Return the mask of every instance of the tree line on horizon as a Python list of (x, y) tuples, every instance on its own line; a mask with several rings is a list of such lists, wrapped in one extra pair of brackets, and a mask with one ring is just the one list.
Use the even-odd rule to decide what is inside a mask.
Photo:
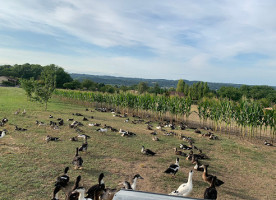
[[(97, 83), (89, 79), (85, 79), (81, 81), (72, 78), (63, 68), (53, 64), (45, 66), (42, 66), (38, 64), (31, 64), (27, 63), (22, 65), (14, 64), (16, 65), (4, 65), (0, 66), (0, 76), (6, 76), (21, 80), (38, 80), (42, 79), (42, 73), (45, 68), (52, 68), (55, 74), (55, 87), (65, 89), (78, 90), (97, 91), (107, 93), (117, 93), (129, 91), (134, 91), (139, 94), (150, 93), (157, 95), (166, 95), (164, 96), (176, 95), (191, 98), (195, 102), (205, 97), (210, 98), (216, 97), (219, 98), (228, 98), (229, 100), (238, 101), (243, 97), (260, 101), (263, 105), (269, 106), (276, 103), (276, 91), (273, 87), (267, 86), (253, 86), (243, 85), (239, 88), (228, 86), (224, 86), (217, 90), (211, 90), (208, 86), (208, 82), (197, 82), (191, 85), (189, 85), (180, 79), (175, 87), (165, 88), (167, 87), (160, 87), (158, 83), (156, 83), (151, 87), (147, 82), (140, 82), (131, 86), (121, 85), (109, 85), (102, 83)], [(9, 86), (14, 86), (14, 82), (5, 81), (1, 84)]]

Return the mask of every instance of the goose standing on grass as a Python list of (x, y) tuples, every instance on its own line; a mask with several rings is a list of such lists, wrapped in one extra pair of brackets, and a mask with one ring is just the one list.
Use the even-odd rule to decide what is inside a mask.
[(24, 116), (26, 114), (26, 110), (24, 109), (22, 113)]
[(0, 131), (0, 138), (3, 138), (6, 134), (6, 130), (5, 129), (2, 131)]
[(68, 192), (66, 196), (66, 200), (78, 200), (79, 194), (79, 193), (74, 190), (77, 189), (79, 187), (79, 183), (81, 179), (81, 178), (80, 174), (76, 179), (76, 180), (72, 189), (70, 189), (72, 190)]
[(94, 185), (88, 189), (90, 190), (87, 191), (87, 195), (86, 198), (90, 198), (94, 199), (94, 195), (95, 196), (97, 192), (102, 191), (104, 191), (105, 187), (104, 180), (103, 181), (104, 175), (105, 174), (101, 173), (98, 178), (98, 184)]
[[(204, 170), (202, 176), (203, 180), (211, 185), (212, 184), (212, 180), (214, 176), (209, 174), (208, 175), (208, 171), (207, 169), (209, 165), (203, 165)], [(215, 183), (214, 183), (217, 187), (223, 184), (224, 184), (224, 182), (216, 178)]]
[(211, 185), (208, 189), (207, 187), (204, 193), (204, 199), (217, 199), (217, 191), (215, 187), (215, 183), (217, 179), (217, 177), (215, 176), (213, 177), (212, 178)]
[(174, 164), (172, 164), (163, 172), (169, 174), (173, 174), (174, 177), (175, 175), (178, 171), (180, 167), (179, 164), (179, 159), (177, 156), (176, 161), (176, 163)]
[(192, 179), (193, 173), (192, 169), (189, 173), (188, 182), (186, 183), (181, 184), (178, 189), (170, 193), (169, 195), (181, 196), (186, 197), (190, 195), (193, 189)]
[(157, 154), (149, 149), (145, 149), (145, 148), (146, 147), (142, 146), (141, 152), (146, 155), (148, 155), (155, 156), (153, 155)]
[(58, 192), (60, 191), (61, 187), (62, 186), (56, 186), (53, 193), (53, 198), (50, 200), (59, 200), (58, 197)]
[(64, 174), (61, 176), (57, 177), (57, 179), (55, 185), (57, 187), (59, 186), (65, 188), (67, 186), (70, 179), (68, 175), (67, 175), (69, 168), (70, 167), (66, 167), (64, 170)]
[(78, 155), (79, 150), (80, 149), (76, 148), (76, 153), (74, 158), (72, 162), (73, 166), (74, 164), (75, 169), (82, 169), (83, 159), (82, 160), (81, 156)]

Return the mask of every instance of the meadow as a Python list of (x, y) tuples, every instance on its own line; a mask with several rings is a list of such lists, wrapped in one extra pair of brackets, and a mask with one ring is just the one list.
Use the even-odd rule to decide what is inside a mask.
[[(180, 169), (175, 178), (162, 172), (170, 165), (175, 162), (176, 157), (173, 148), (178, 147), (180, 143), (186, 143), (176, 137), (163, 135), (162, 131), (157, 130), (157, 135), (161, 141), (152, 141), (151, 131), (146, 129), (147, 125), (143, 123), (135, 124), (124, 122), (125, 118), (115, 117), (109, 112), (99, 112), (91, 105), (83, 105), (74, 103), (56, 98), (52, 98), (48, 105), (48, 110), (44, 112), (44, 106), (38, 103), (28, 101), (22, 89), (18, 88), (4, 88), (0, 89), (0, 119), (6, 117), (9, 121), (4, 127), (0, 127), (0, 130), (7, 129), (7, 135), (0, 139), (0, 200), (17, 199), (21, 200), (42, 199), (51, 199), (56, 177), (62, 174), (65, 167), (70, 166), (69, 174), (72, 183), (78, 175), (82, 176), (81, 184), (88, 188), (97, 182), (98, 176), (102, 171), (105, 175), (105, 183), (107, 187), (119, 189), (118, 183), (126, 180), (130, 181), (133, 176), (138, 173), (145, 179), (139, 180), (137, 189), (143, 191), (162, 193), (166, 194), (178, 188), (183, 182), (187, 182), (188, 174), (194, 165), (184, 157), (180, 157)], [(210, 140), (195, 133), (192, 129), (181, 130), (177, 129), (173, 131), (194, 138), (196, 146), (211, 158), (201, 162), (210, 165), (209, 172), (225, 182), (222, 186), (218, 187), (218, 199), (276, 199), (276, 189), (275, 185), (276, 179), (276, 148), (263, 145), (263, 142), (243, 140), (239, 137), (218, 132), (213, 133), (218, 136), (220, 140)], [(72, 161), (75, 154), (75, 148), (81, 146), (82, 140), (75, 142), (68, 140), (72, 137), (77, 135), (76, 131), (68, 126), (70, 117), (85, 124), (81, 128), (88, 136), (88, 153), (81, 153), (84, 163), (82, 170), (73, 170)], [(119, 133), (109, 132), (102, 134), (96, 131), (97, 127), (89, 127), (87, 123), (101, 123), (102, 127), (106, 124), (118, 129), (125, 129), (137, 134), (132, 137), (121, 137)], [(209, 185), (202, 180), (202, 172), (194, 171), (193, 184), (194, 188), (191, 197), (202, 198), (205, 190)], [(64, 119), (65, 125), (56, 131), (49, 126), (49, 120), (56, 121), (58, 117)], [(141, 155), (141, 145), (158, 153), (152, 157)], [(59, 137), (60, 141), (47, 143), (44, 139), (48, 135)], [(46, 122), (47, 126), (36, 126), (36, 120)], [(83, 117), (74, 115), (72, 113), (81, 113), (90, 121), (82, 121)], [(28, 129), (23, 132), (15, 130), (15, 125)], [(22, 112), (26, 108), (26, 114), (14, 114), (19, 108)], [(159, 122), (152, 122), (154, 129)], [(53, 115), (54, 119), (49, 119), (49, 115)], [(62, 194), (59, 199), (64, 199)], [(130, 116), (130, 121), (134, 119)]]

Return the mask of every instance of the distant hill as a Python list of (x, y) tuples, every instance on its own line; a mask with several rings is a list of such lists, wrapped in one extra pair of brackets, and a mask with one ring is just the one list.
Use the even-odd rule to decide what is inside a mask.
[[(74, 73), (70, 74), (72, 78), (81, 81), (87, 79), (94, 81), (94, 82), (120, 86), (123, 85), (129, 86), (132, 85), (137, 84), (140, 82), (146, 82), (149, 86), (153, 86), (156, 83), (158, 83), (160, 87), (168, 87), (166, 88), (172, 87), (176, 87), (178, 80), (155, 79), (132, 78), (123, 77), (107, 76), (97, 75), (79, 74)], [(208, 82), (208, 85), (211, 90), (216, 90), (223, 86), (228, 86), (237, 87), (237, 88), (241, 86), (241, 84), (222, 83), (218, 83)], [(195, 83), (199, 81), (194, 81), (184, 80), (188, 85), (193, 85), (191, 84)]]

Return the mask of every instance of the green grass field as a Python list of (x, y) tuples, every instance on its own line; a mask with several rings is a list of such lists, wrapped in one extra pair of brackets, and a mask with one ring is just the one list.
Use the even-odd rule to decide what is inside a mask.
[[(178, 188), (180, 184), (187, 181), (188, 172), (194, 167), (192, 163), (180, 157), (180, 170), (174, 178), (162, 172), (171, 164), (175, 162), (176, 157), (174, 153), (173, 148), (184, 142), (175, 137), (162, 135), (162, 131), (158, 131), (159, 142), (153, 141), (149, 131), (144, 123), (138, 124), (124, 123), (124, 118), (112, 117), (112, 113), (103, 113), (95, 111), (93, 107), (87, 107), (95, 112), (86, 111), (84, 106), (63, 102), (57, 99), (51, 99), (46, 112), (44, 106), (35, 102), (28, 102), (23, 90), (18, 88), (0, 88), (0, 119), (5, 117), (10, 120), (4, 127), (0, 127), (0, 131), (7, 128), (8, 132), (5, 137), (0, 139), (0, 200), (7, 200), (12, 199), (25, 200), (29, 199), (42, 200), (51, 199), (56, 177), (62, 174), (65, 167), (70, 166), (69, 174), (72, 183), (78, 175), (82, 176), (81, 184), (88, 188), (97, 182), (97, 177), (102, 171), (105, 175), (105, 182), (107, 187), (116, 188), (119, 182), (126, 180), (130, 181), (133, 176), (138, 172), (145, 180), (139, 180), (137, 188), (144, 191), (163, 193), (168, 193)], [(223, 135), (217, 132), (219, 140), (213, 141), (200, 137), (191, 130), (176, 130), (175, 133), (182, 133), (195, 139), (195, 145), (211, 158), (202, 163), (210, 165), (209, 172), (225, 182), (225, 184), (218, 188), (218, 199), (276, 199), (275, 187), (276, 177), (276, 148), (265, 146), (260, 143), (255, 143), (242, 140), (232, 135), (230, 140), (227, 135)], [(81, 146), (82, 140), (74, 143), (68, 139), (77, 135), (76, 131), (68, 127), (67, 118), (72, 118), (83, 123), (85, 127), (80, 127), (86, 134), (91, 136), (87, 153), (80, 153), (84, 161), (84, 166), (82, 170), (74, 170), (71, 163), (75, 153), (75, 148)], [(119, 133), (108, 132), (104, 134), (97, 132), (95, 127), (89, 127), (87, 123), (95, 123), (95, 122), (109, 125), (115, 128), (135, 132), (137, 136), (129, 138), (121, 137)], [(193, 178), (194, 189), (191, 196), (198, 198), (203, 198), (203, 194), (208, 185), (201, 178), (202, 173), (195, 171)], [(48, 124), (50, 120), (57, 121), (57, 118), (63, 118), (66, 124), (58, 130), (53, 130), (49, 125), (37, 127), (35, 120), (43, 121)], [(142, 145), (156, 152), (156, 156), (150, 157), (142, 155), (140, 151)], [(60, 137), (61, 141), (46, 143), (44, 139), (46, 135)], [(95, 116), (87, 122), (82, 122), (83, 117), (71, 115), (76, 112), (81, 113), (86, 117)], [(15, 125), (29, 130), (23, 132), (15, 131)], [(28, 111), (25, 115), (13, 113), (19, 109)], [(49, 120), (49, 114), (55, 117)], [(59, 199), (65, 199), (62, 194)]]

